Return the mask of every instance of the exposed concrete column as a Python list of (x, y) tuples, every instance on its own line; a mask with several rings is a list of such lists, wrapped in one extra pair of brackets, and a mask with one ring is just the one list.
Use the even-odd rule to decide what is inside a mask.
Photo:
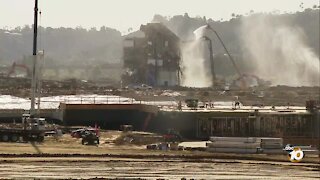
[(261, 129), (260, 124), (260, 117), (256, 117), (255, 121), (256, 119), (255, 124), (255, 134), (256, 136), (260, 136), (260, 127)]

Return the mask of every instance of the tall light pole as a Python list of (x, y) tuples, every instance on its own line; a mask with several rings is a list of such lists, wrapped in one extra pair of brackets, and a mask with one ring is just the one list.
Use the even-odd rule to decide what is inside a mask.
[(37, 61), (37, 37), (38, 19), (38, 0), (35, 0), (34, 15), (34, 24), (33, 28), (34, 32), (33, 37), (33, 59), (32, 72), (31, 89), (31, 102), (30, 115), (34, 116), (35, 114), (35, 103), (36, 85), (37, 82), (36, 77), (37, 71), (36, 73)]

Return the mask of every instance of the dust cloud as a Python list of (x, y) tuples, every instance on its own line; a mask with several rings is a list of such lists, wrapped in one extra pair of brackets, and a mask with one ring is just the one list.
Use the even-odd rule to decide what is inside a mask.
[(319, 86), (319, 59), (316, 55), (304, 40), (305, 34), (301, 28), (289, 25), (289, 22), (284, 22), (269, 15), (254, 15), (243, 19), (242, 21), (240, 38), (244, 47), (244, 52), (248, 52), (246, 63), (251, 63), (251, 66), (254, 67), (253, 73), (262, 78), (270, 81), (274, 85), (303, 86)]
[(209, 52), (209, 48), (208, 41), (204, 40), (202, 36), (205, 36), (205, 26), (203, 26), (194, 31), (195, 40), (188, 42), (182, 43), (181, 48), (182, 62), (181, 66), (182, 72), (182, 86), (203, 88), (204, 87), (212, 87), (212, 76), (210, 67)]

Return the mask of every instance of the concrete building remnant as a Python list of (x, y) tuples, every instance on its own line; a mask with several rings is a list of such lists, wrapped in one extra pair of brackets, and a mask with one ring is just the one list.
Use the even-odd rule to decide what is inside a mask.
[(180, 39), (171, 31), (167, 27), (160, 23), (149, 23), (146, 25), (141, 25), (140, 30), (127, 35), (124, 40), (123, 44), (124, 52), (124, 56), (123, 58), (125, 71), (122, 77), (123, 83), (127, 85), (132, 84), (147, 84), (153, 86), (174, 86), (179, 85), (179, 76), (180, 70), (179, 66), (180, 60), (180, 49), (179, 47)]

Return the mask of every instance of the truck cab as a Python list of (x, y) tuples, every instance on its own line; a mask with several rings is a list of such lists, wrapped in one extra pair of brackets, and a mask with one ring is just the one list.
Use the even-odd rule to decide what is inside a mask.
[(23, 114), (22, 117), (22, 123), (24, 127), (25, 130), (45, 130), (45, 125), (46, 123), (45, 118), (37, 118), (33, 117), (29, 114)]

